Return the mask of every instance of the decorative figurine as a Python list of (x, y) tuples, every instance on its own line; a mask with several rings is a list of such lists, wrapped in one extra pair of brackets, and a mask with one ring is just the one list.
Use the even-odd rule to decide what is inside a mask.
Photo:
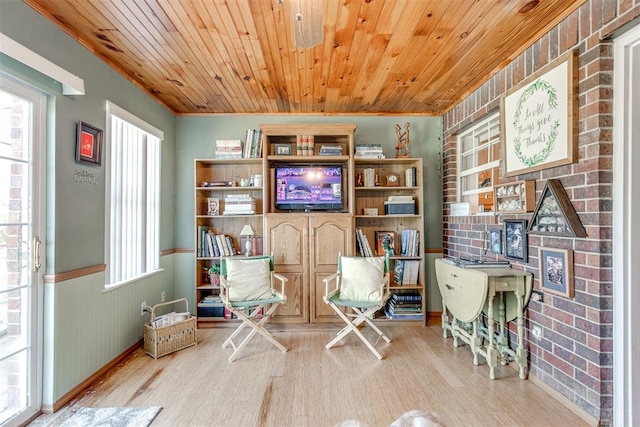
[(395, 124), (396, 133), (398, 138), (398, 142), (396, 148), (396, 158), (411, 158), (409, 147), (409, 132), (410, 122), (406, 122), (404, 127), (404, 131), (401, 133), (401, 128), (399, 124)]

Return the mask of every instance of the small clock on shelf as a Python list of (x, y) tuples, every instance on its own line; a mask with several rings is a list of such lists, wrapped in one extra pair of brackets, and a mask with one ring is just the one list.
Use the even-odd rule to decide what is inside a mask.
[(396, 173), (393, 172), (386, 175), (386, 186), (399, 186), (400, 184), (400, 175)]

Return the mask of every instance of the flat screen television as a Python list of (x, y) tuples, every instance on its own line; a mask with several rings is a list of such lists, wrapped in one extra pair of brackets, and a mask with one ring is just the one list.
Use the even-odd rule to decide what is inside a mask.
[(274, 202), (276, 209), (292, 211), (342, 211), (344, 207), (343, 187), (344, 171), (342, 165), (315, 165), (279, 165), (275, 167)]

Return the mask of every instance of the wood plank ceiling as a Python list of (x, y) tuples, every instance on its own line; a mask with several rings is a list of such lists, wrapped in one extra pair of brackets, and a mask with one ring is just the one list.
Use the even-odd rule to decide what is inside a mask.
[[(442, 115), (576, 9), (586, 0), (120, 0), (24, 0), (30, 5), (172, 111), (179, 115), (227, 113), (246, 114), (400, 114)], [(312, 48), (301, 49), (294, 47), (291, 2), (323, 1), (324, 41)]]

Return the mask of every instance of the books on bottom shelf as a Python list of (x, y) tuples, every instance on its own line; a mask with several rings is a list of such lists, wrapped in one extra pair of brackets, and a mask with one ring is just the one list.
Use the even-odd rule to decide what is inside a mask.
[(422, 296), (418, 293), (392, 293), (385, 306), (385, 314), (388, 319), (395, 320), (423, 320), (422, 305)]

